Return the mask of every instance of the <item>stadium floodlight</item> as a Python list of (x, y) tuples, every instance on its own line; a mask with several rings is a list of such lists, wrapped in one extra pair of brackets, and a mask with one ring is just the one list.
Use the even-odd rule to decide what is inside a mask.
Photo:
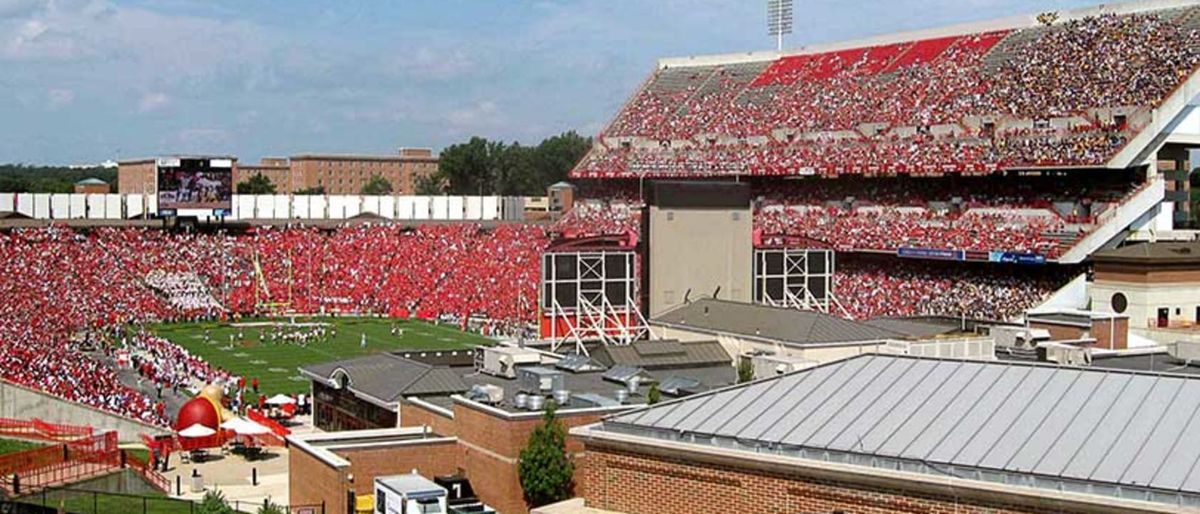
[(767, 0), (767, 19), (769, 35), (774, 36), (777, 42), (777, 51), (782, 51), (782, 41), (783, 35), (792, 33), (793, 15), (793, 0)]

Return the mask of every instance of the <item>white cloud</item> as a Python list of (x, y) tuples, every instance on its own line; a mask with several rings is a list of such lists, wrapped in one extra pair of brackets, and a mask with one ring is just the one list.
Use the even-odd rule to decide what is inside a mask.
[(385, 63), (385, 68), (395, 75), (405, 78), (417, 80), (443, 80), (457, 79), (472, 75), (477, 71), (478, 64), (472, 56), (462, 49), (437, 49), (426, 46), (418, 49), (410, 54), (399, 54), (389, 58), (389, 62)]
[(13, 18), (26, 16), (40, 9), (45, 6), (46, 0), (0, 0), (0, 19)]
[(188, 152), (205, 153), (223, 153), (228, 152), (228, 146), (232, 141), (232, 135), (226, 130), (214, 128), (188, 128), (180, 131), (176, 134), (175, 143)]
[(74, 91), (70, 89), (58, 88), (53, 88), (47, 91), (47, 106), (52, 109), (56, 109), (67, 106), (74, 102), (76, 96)]
[(138, 103), (138, 111), (144, 113), (157, 111), (169, 105), (171, 101), (170, 97), (164, 93), (160, 92), (154, 92), (143, 94)]
[(467, 107), (451, 110), (445, 117), (452, 134), (465, 134), (499, 127), (503, 125), (503, 118), (496, 103), (492, 101), (479, 101)]

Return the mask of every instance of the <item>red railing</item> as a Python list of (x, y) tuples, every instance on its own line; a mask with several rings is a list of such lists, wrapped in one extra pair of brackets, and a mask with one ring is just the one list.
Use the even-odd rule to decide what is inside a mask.
[(285, 437), (291, 434), (290, 429), (283, 426), (274, 420), (271, 419), (256, 409), (247, 409), (247, 417), (253, 421), (263, 425), (270, 429), (272, 433), (281, 438)]
[(116, 431), (105, 433), (50, 446), (0, 456), (0, 476), (7, 477), (0, 485), (0, 489), (16, 494), (52, 485), (62, 484), (112, 471), (120, 467), (121, 459)]
[(37, 418), (27, 420), (0, 418), (0, 435), (4, 435), (22, 438), (58, 442), (90, 437), (94, 434), (94, 429), (90, 426), (79, 426), (49, 423)]
[(171, 488), (169, 480), (155, 469), (151, 463), (143, 460), (135, 454), (124, 451), (124, 459), (129, 468), (140, 475), (146, 481), (162, 492), (169, 493)]

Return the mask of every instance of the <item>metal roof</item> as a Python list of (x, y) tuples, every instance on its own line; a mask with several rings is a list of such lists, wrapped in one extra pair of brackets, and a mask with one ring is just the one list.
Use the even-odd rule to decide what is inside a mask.
[(621, 346), (615, 345), (604, 346), (592, 352), (595, 360), (609, 366), (629, 366), (645, 368), (645, 370), (705, 366), (732, 365), (732, 359), (717, 340), (684, 342), (676, 341), (643, 341)]
[(391, 354), (377, 354), (346, 360), (313, 365), (302, 368), (304, 373), (332, 382), (338, 373), (345, 373), (349, 379), (348, 387), (354, 391), (365, 394), (385, 402), (396, 402), (403, 396), (416, 396), (434, 394), (448, 394), (466, 392), (470, 387), (458, 373), (449, 368), (432, 366)]
[(1090, 257), (1094, 262), (1103, 264), (1112, 263), (1151, 265), (1164, 264), (1193, 264), (1200, 263), (1200, 242), (1192, 241), (1190, 242), (1163, 242), (1141, 243), (1131, 245), (1120, 248), (1096, 252)]
[(905, 334), (817, 312), (704, 298), (676, 308), (655, 318), (652, 323), (712, 333), (722, 333), (769, 339), (793, 345), (847, 343), (905, 338)]
[(862, 321), (862, 323), (880, 329), (902, 334), (909, 337), (919, 339), (925, 339), (951, 333), (964, 331), (955, 323), (937, 322), (924, 318), (882, 317)]
[(869, 354), (632, 411), (603, 421), (602, 430), (713, 445), (760, 453), (769, 452), (814, 459), (1168, 503), (1200, 505), (1200, 447), (1191, 436), (1200, 432), (1200, 378), (1173, 374), (1144, 373), (1109, 369), (1057, 367), (1031, 363), (967, 361)]

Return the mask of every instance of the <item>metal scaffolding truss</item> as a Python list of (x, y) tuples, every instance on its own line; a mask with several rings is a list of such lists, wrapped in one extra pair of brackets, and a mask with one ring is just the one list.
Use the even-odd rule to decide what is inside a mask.
[(558, 252), (544, 254), (542, 262), (542, 303), (543, 317), (549, 320), (549, 333), (543, 334), (550, 340), (552, 351), (559, 351), (563, 344), (574, 343), (576, 352), (586, 354), (585, 342), (598, 341), (607, 345), (622, 345), (651, 336), (648, 322), (637, 307), (636, 255), (632, 252), (593, 251), (589, 252)]
[(833, 251), (821, 249), (760, 249), (755, 251), (754, 262), (754, 298), (756, 302), (767, 305), (804, 310), (811, 310), (827, 313), (833, 312), (847, 317), (848, 313), (839, 302), (834, 291), (835, 255)]

